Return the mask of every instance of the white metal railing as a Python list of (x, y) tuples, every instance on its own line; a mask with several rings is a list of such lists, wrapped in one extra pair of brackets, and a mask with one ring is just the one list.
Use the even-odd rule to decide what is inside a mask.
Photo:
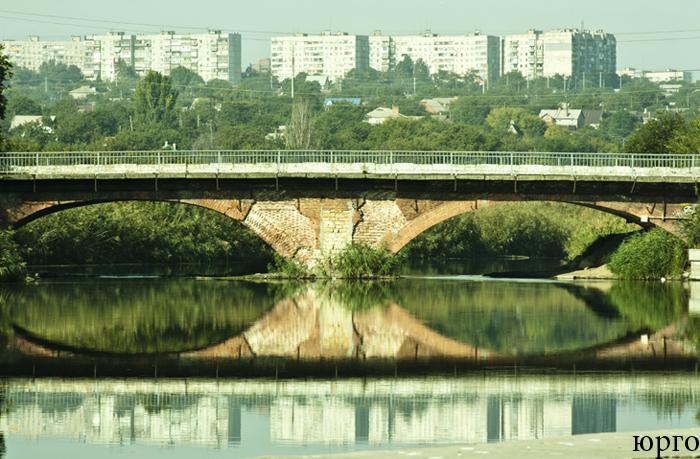
[(655, 176), (671, 176), (697, 179), (700, 155), (661, 155), (614, 153), (498, 152), (338, 151), (325, 151), (309, 150), (223, 151), (56, 152), (12, 152), (0, 154), (0, 175), (24, 175), (43, 176), (81, 174), (132, 174), (262, 173), (277, 174), (293, 173), (344, 174), (364, 173), (389, 175), (432, 174), (460, 175), (465, 174), (524, 175), (562, 175), (581, 177), (598, 175), (626, 177)]

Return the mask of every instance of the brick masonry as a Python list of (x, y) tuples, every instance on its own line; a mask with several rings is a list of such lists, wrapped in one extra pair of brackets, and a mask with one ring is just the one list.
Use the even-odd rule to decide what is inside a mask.
[(296, 258), (312, 266), (320, 259), (336, 252), (350, 242), (384, 246), (394, 254), (422, 232), (440, 222), (463, 213), (509, 202), (526, 201), (556, 201), (582, 205), (618, 215), (644, 226), (657, 226), (676, 233), (676, 220), (696, 199), (692, 185), (669, 198), (663, 191), (629, 194), (629, 183), (616, 188), (608, 184), (598, 186), (595, 193), (552, 192), (548, 189), (560, 185), (545, 181), (530, 185), (528, 192), (502, 191), (513, 186), (506, 183), (495, 190), (480, 189), (483, 182), (475, 182), (468, 192), (447, 192), (443, 189), (431, 190), (429, 185), (413, 185), (414, 190), (396, 191), (392, 180), (388, 186), (378, 187), (359, 180), (341, 191), (318, 190), (317, 182), (307, 180), (304, 187), (282, 189), (237, 189), (233, 187), (223, 191), (204, 190), (189, 184), (193, 181), (182, 182), (187, 188), (173, 186), (169, 189), (130, 190), (128, 180), (113, 184), (111, 191), (67, 190), (65, 186), (56, 186), (56, 190), (35, 192), (0, 189), (0, 229), (19, 226), (47, 214), (68, 208), (103, 202), (127, 200), (154, 200), (185, 203), (210, 209), (242, 222), (285, 258)]

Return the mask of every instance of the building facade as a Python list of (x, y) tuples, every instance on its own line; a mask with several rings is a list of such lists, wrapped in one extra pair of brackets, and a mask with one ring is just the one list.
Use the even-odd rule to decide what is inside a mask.
[(297, 34), (290, 37), (272, 37), (271, 42), (271, 73), (281, 81), (303, 72), (309, 75), (322, 75), (327, 76), (334, 80), (341, 78), (351, 70), (356, 68), (365, 71), (369, 69), (369, 37), (361, 35), (349, 35), (345, 33), (332, 34), (327, 31), (319, 35)]
[(71, 65), (76, 65), (87, 79), (115, 80), (120, 65), (125, 65), (133, 68), (140, 77), (153, 70), (168, 76), (173, 68), (182, 66), (198, 74), (206, 81), (214, 79), (223, 79), (235, 85), (241, 80), (241, 38), (239, 34), (225, 34), (218, 31), (209, 31), (204, 34), (177, 34), (172, 31), (157, 34), (127, 35), (122, 32), (112, 32), (106, 35), (89, 35), (83, 40), (74, 36), (71, 41), (55, 42), (41, 42), (38, 37), (32, 37), (26, 42), (13, 41), (7, 42), (8, 54), (14, 65), (37, 71), (42, 63), (53, 60)]
[(616, 40), (614, 35), (606, 33), (600, 30), (594, 32), (585, 30), (572, 29), (554, 30), (546, 33), (532, 29), (524, 34), (507, 35), (503, 38), (501, 51), (502, 63), (502, 74), (513, 72), (520, 72), (525, 78), (550, 77), (558, 74), (564, 76), (582, 76), (586, 74), (608, 74), (616, 72)]
[(328, 76), (335, 80), (342, 77), (352, 69), (365, 70), (370, 68), (384, 72), (391, 71), (406, 55), (414, 61), (421, 59), (426, 63), (431, 74), (445, 71), (464, 74), (474, 69), (482, 79), (496, 79), (500, 71), (500, 38), (496, 36), (485, 36), (478, 33), (456, 36), (440, 36), (427, 31), (419, 35), (411, 36), (381, 35), (381, 31), (376, 31), (369, 36), (324, 33), (319, 35), (298, 34), (292, 37), (273, 37), (271, 44), (271, 72), (282, 80), (302, 71), (311, 75), (320, 74)]
[(413, 36), (391, 36), (394, 53), (394, 62), (398, 63), (406, 56), (410, 57), (414, 63), (420, 58), (425, 62), (431, 75), (442, 71), (451, 72), (461, 75), (474, 71), (483, 80), (495, 80), (500, 74), (500, 40), (499, 36), (482, 35), (478, 31), (471, 34), (442, 36), (428, 30), (421, 34)]
[(29, 36), (28, 41), (5, 41), (6, 48), (6, 52), (10, 60), (15, 66), (25, 68), (37, 72), (44, 62), (53, 61), (57, 63), (63, 63), (69, 66), (74, 65), (82, 70), (85, 59), (85, 45), (80, 36), (74, 36), (68, 41), (41, 41), (39, 36)]

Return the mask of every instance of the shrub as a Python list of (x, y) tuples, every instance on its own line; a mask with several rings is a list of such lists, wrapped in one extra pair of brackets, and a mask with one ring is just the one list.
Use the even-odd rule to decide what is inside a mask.
[(396, 276), (399, 268), (405, 257), (404, 255), (397, 255), (393, 256), (384, 248), (375, 248), (365, 244), (349, 244), (346, 248), (341, 251), (330, 260), (331, 269), (338, 273), (339, 277), (348, 278), (363, 278), (389, 276)]
[(27, 280), (25, 264), (20, 254), (19, 247), (14, 241), (11, 232), (6, 231), (0, 234), (0, 282), (14, 282)]
[(685, 243), (677, 237), (672, 235), (660, 228), (655, 228), (650, 231), (643, 233), (637, 233), (629, 237), (609, 258), (608, 267), (615, 274), (626, 279), (658, 279), (662, 277), (671, 277), (679, 275), (683, 272), (687, 259), (687, 249)]

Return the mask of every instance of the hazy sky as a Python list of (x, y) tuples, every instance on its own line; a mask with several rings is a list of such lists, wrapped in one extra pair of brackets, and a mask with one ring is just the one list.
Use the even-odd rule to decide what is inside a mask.
[(600, 29), (616, 35), (618, 41), (617, 54), (617, 69), (628, 67), (650, 70), (672, 69), (700, 72), (700, 0), (678, 0), (667, 2), (643, 0), (601, 0), (540, 2), (505, 0), (492, 1), (444, 0), (308, 0), (194, 1), (172, 0), (121, 0), (113, 2), (88, 2), (72, 0), (3, 0), (0, 6), (0, 39), (26, 40), (29, 35), (37, 35), (46, 40), (68, 39), (69, 35), (103, 34), (114, 30), (132, 34), (174, 30), (179, 33), (200, 33), (208, 28), (241, 33), (243, 40), (243, 67), (270, 54), (270, 37), (301, 32), (314, 34), (326, 30), (356, 34), (369, 34), (375, 30), (381, 30), (382, 34), (417, 34), (426, 29), (441, 35), (462, 34), (478, 30), (484, 34), (501, 35), (524, 32), (532, 28), (545, 31), (557, 28), (580, 28), (582, 20), (586, 29), (595, 30)]

